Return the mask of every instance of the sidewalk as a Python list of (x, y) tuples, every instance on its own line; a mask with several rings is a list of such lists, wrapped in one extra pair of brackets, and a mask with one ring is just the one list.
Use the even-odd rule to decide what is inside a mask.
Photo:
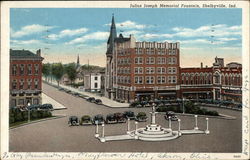
[(68, 109), (65, 107), (65, 106), (56, 101), (50, 97), (43, 93), (42, 94), (42, 98), (43, 104), (48, 103), (53, 105), (54, 110)]
[[(122, 108), (129, 107), (129, 103), (120, 103), (107, 98), (108, 97), (102, 97), (93, 93), (82, 91), (79, 90), (75, 88), (68, 86), (66, 86), (62, 84), (60, 84), (60, 87), (71, 90), (72, 91), (85, 95), (89, 97), (94, 97), (96, 99), (101, 99), (103, 104), (104, 105), (108, 107), (118, 108)], [(53, 85), (57, 85), (57, 82), (53, 81), (52, 83), (50, 82), (46, 82), (49, 83)]]

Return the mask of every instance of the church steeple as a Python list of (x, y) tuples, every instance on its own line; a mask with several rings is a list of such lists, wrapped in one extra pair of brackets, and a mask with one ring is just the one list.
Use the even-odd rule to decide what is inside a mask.
[(105, 54), (109, 55), (113, 55), (112, 54), (114, 47), (114, 41), (116, 37), (117, 39), (116, 25), (115, 27), (114, 13), (112, 16), (112, 21), (110, 30), (110, 34), (107, 42), (107, 53)]
[(77, 67), (76, 65), (77, 69), (80, 65), (79, 59), (79, 55), (78, 53), (77, 62)]

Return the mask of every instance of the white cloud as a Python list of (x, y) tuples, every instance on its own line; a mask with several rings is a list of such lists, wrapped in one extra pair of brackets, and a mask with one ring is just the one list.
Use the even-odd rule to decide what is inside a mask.
[(217, 37), (234, 36), (241, 36), (241, 26), (228, 26), (224, 24), (219, 24), (217, 25), (205, 26), (201, 26), (195, 29), (189, 28), (175, 27), (171, 29), (174, 31), (175, 31), (174, 36), (185, 37), (207, 37), (212, 36)]
[(48, 35), (48, 38), (52, 40), (56, 40), (63, 37), (68, 36), (72, 36), (82, 34), (87, 32), (89, 30), (86, 28), (78, 28), (80, 29), (71, 30), (69, 29), (63, 30), (58, 34), (52, 34)]
[(35, 40), (33, 39), (31, 40), (10, 40), (11, 43), (15, 45), (24, 45), (35, 44), (39, 44), (43, 42), (39, 40)]
[(105, 32), (97, 31), (98, 32), (94, 32), (83, 36), (70, 41), (71, 42), (66, 42), (66, 44), (73, 44), (82, 43), (88, 40), (107, 40), (109, 35), (109, 32)]
[(223, 41), (230, 41), (239, 40), (236, 38), (219, 38), (216, 40)]
[[(116, 23), (116, 27), (122, 29), (142, 29), (152, 27), (151, 25), (141, 24), (139, 24), (133, 21), (127, 20), (128, 21), (120, 22), (121, 23)], [(109, 24), (105, 24), (105, 26), (110, 26), (111, 24), (110, 22)]]
[(54, 26), (47, 26), (36, 24), (32, 24), (34, 25), (28, 25), (23, 27), (18, 31), (14, 31), (12, 28), (11, 33), (11, 37), (17, 38), (33, 34), (38, 33), (40, 33), (50, 29), (54, 28)]

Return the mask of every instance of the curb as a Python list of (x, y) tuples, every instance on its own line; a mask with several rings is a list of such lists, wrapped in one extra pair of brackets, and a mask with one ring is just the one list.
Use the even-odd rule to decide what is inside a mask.
[[(234, 120), (237, 118), (235, 117), (223, 114), (219, 114), (219, 116), (213, 116), (207, 115), (193, 114), (189, 114), (183, 113), (185, 114), (181, 113), (174, 113), (177, 115), (188, 116), (192, 116), (196, 115), (200, 117), (214, 118), (223, 119), (230, 120)], [(165, 114), (165, 112), (158, 112), (161, 114)]]
[(21, 127), (35, 123), (37, 123), (49, 120), (57, 119), (62, 118), (67, 116), (65, 115), (56, 115), (56, 116), (48, 118), (37, 120), (33, 121), (29, 123), (26, 123), (11, 127), (8, 129), (13, 129)]
[(45, 94), (48, 98), (49, 97), (55, 101), (65, 107), (61, 108), (57, 108), (52, 110), (60, 110), (67, 109), (67, 107), (66, 107), (62, 104), (53, 98), (49, 96), (49, 95), (44, 92), (41, 93)]

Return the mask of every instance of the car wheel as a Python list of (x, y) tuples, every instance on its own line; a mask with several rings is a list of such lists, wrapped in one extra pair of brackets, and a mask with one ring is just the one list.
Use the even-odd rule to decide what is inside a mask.
[(73, 121), (72, 124), (74, 126), (76, 126), (76, 121)]

